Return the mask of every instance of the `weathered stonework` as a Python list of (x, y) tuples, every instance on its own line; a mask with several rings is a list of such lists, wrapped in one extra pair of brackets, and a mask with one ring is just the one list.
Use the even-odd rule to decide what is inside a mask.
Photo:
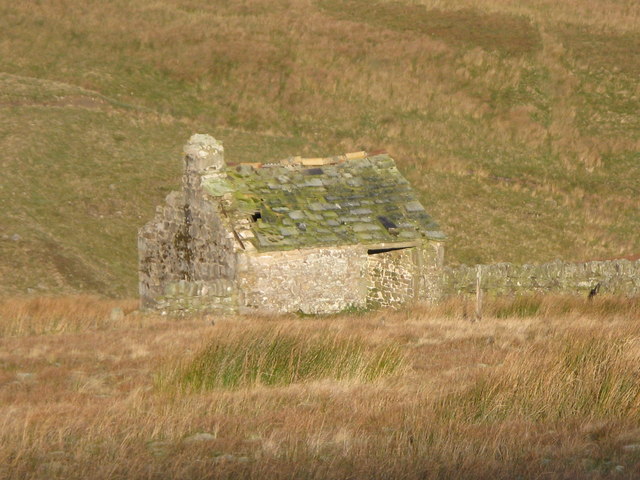
[(242, 265), (239, 274), (239, 285), (243, 295), (243, 304), (249, 309), (270, 312), (286, 311), (310, 314), (327, 313), (335, 313), (350, 308), (365, 308), (367, 279), (366, 262), (366, 251), (358, 246), (306, 249), (290, 251), (278, 251), (252, 255), (242, 255)]
[(367, 260), (368, 273), (370, 281), (368, 286), (367, 303), (373, 306), (394, 306), (404, 304), (418, 299), (419, 285), (419, 263), (417, 258), (418, 252), (417, 247), (390, 250), (370, 251)]
[(444, 294), (445, 280), (443, 276), (444, 260), (444, 244), (441, 242), (424, 242), (421, 249), (420, 268), (419, 267), (420, 277), (420, 285), (419, 298), (424, 299), (430, 302), (434, 302), (442, 298)]
[(140, 292), (143, 307), (174, 311), (334, 313), (346, 310), (401, 305), (417, 301), (435, 301), (442, 295), (443, 237), (387, 154), (369, 155), (363, 152), (328, 158), (305, 159), (295, 157), (271, 164), (242, 164), (232, 167), (225, 165), (222, 145), (208, 135), (194, 135), (185, 147), (185, 169), (182, 193), (170, 193), (164, 207), (158, 207), (155, 218), (141, 229), (139, 234)]
[(558, 261), (537, 265), (504, 263), (471, 267), (465, 265), (446, 268), (444, 277), (445, 293), (449, 295), (474, 292), (476, 287), (477, 268), (482, 268), (482, 289), (490, 294), (501, 295), (528, 293), (569, 293), (586, 295), (599, 284), (598, 291), (604, 293), (632, 296), (640, 295), (640, 261), (618, 260), (596, 261), (578, 263), (570, 263)]
[[(154, 300), (164, 294), (165, 285), (182, 280), (189, 277), (189, 252), (184, 248), (185, 242), (183, 241), (188, 230), (185, 223), (184, 212), (185, 199), (183, 193), (173, 192), (167, 196), (165, 207), (157, 207), (155, 218), (140, 230), (138, 238), (139, 262), (140, 262), (139, 271), (140, 281), (139, 285), (141, 300), (144, 307), (153, 305)], [(172, 260), (167, 262), (167, 258)]]

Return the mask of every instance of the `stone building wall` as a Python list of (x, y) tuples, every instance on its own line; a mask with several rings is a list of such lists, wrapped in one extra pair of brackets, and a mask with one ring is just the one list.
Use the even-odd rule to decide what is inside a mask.
[(333, 313), (355, 308), (395, 307), (417, 301), (434, 301), (439, 299), (442, 292), (442, 245), (431, 241), (422, 247), (413, 247), (377, 252), (362, 245), (303, 249), (264, 253), (242, 252), (238, 254), (238, 288), (240, 295), (239, 303), (252, 311), (272, 312)]
[[(479, 266), (482, 270), (482, 287), (487, 293), (499, 295), (525, 293), (572, 293), (585, 295), (599, 283), (600, 293), (607, 293), (634, 296), (640, 294), (640, 261), (618, 260), (610, 261), (596, 261), (580, 263), (568, 263), (559, 261), (536, 265), (525, 264), (521, 265), (506, 263)], [(463, 265), (456, 267), (447, 267), (444, 272), (445, 293), (450, 295), (475, 292), (477, 268)]]
[(250, 311), (273, 312), (301, 312), (306, 314), (327, 313), (336, 313), (349, 308), (362, 308), (366, 307), (367, 285), (367, 252), (362, 246), (315, 248), (264, 253), (241, 253), (238, 258), (238, 276), (239, 288), (242, 293), (241, 301)]
[(371, 308), (395, 306), (414, 301), (417, 293), (418, 266), (416, 260), (416, 247), (377, 251), (369, 250), (367, 257), (368, 283), (367, 307)]
[(236, 257), (235, 252), (239, 246), (234, 236), (229, 220), (225, 218), (223, 197), (214, 197), (203, 190), (201, 185), (203, 178), (219, 177), (223, 178), (227, 175), (222, 171), (224, 167), (223, 146), (205, 135), (205, 139), (191, 138), (185, 149), (185, 172), (183, 178), (183, 190), (185, 194), (185, 213), (188, 226), (189, 244), (191, 255), (191, 280), (210, 281), (216, 279), (235, 280)]
[(238, 299), (237, 290), (233, 281), (224, 279), (217, 279), (208, 281), (190, 281), (182, 280), (165, 284), (163, 295), (157, 298), (154, 306), (157, 310), (168, 313), (212, 312), (217, 313), (236, 313), (238, 309)]
[(205, 193), (198, 191), (189, 199), (184, 211), (188, 216), (188, 224), (189, 244), (191, 255), (191, 279), (208, 281), (220, 278), (230, 280), (234, 279), (236, 275), (236, 257), (235, 253), (238, 245), (228, 221), (224, 216), (222, 200), (208, 198)]
[(138, 242), (139, 252), (140, 292), (143, 307), (153, 307), (167, 311), (182, 310), (228, 310), (237, 305), (237, 291), (230, 287), (235, 285), (236, 256), (233, 234), (225, 227), (224, 222), (214, 205), (197, 197), (189, 204), (182, 193), (174, 192), (167, 197), (166, 206), (159, 207), (155, 218), (141, 229)]

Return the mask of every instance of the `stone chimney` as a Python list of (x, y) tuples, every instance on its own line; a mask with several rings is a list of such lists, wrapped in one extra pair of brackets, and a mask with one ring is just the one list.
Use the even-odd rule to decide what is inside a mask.
[(224, 155), (224, 149), (221, 143), (208, 134), (193, 134), (184, 147), (185, 174), (196, 173), (212, 173), (218, 171), (223, 170), (225, 166)]
[(200, 189), (203, 178), (209, 178), (213, 177), (222, 178), (226, 177), (224, 170), (225, 166), (224, 155), (224, 149), (221, 143), (211, 136), (206, 134), (193, 134), (184, 147), (184, 166), (183, 187), (186, 197), (187, 203), (190, 204), (194, 201), (196, 194)]

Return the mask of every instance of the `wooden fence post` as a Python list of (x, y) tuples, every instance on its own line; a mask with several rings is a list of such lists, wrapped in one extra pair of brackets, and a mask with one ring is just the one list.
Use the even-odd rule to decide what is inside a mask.
[(476, 300), (475, 321), (480, 321), (482, 318), (483, 301), (482, 280), (482, 266), (477, 264), (476, 269)]

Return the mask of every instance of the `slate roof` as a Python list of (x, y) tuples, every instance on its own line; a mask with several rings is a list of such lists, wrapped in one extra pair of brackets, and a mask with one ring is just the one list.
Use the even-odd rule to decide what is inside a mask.
[(227, 179), (203, 178), (203, 186), (210, 195), (231, 197), (231, 203), (226, 213), (244, 245), (248, 241), (259, 251), (287, 250), (307, 247), (361, 244), (370, 245), (411, 242), (424, 238), (441, 240), (445, 238), (432, 218), (428, 215), (407, 181), (398, 170), (393, 159), (388, 154), (368, 155), (362, 152), (361, 158), (334, 157), (335, 161), (328, 159), (316, 159), (321, 165), (308, 166), (290, 159), (277, 164), (257, 165), (243, 164), (226, 169)]

